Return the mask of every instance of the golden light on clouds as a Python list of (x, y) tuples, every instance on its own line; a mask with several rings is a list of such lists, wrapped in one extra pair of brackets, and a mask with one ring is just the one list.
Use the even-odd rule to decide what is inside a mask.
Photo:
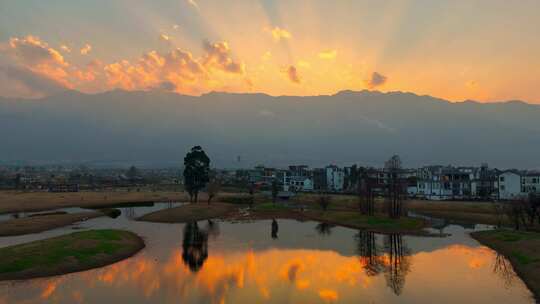
[[(538, 23), (540, 18), (504, 19), (517, 21), (515, 25), (503, 26), (499, 21), (506, 14), (523, 13), (534, 14), (530, 4), (510, 5), (514, 10), (486, 10), (482, 4), (459, 1), (444, 1), (439, 5), (426, 5), (424, 14), (417, 11), (409, 0), (394, 5), (368, 4), (361, 1), (328, 3), (315, 0), (309, 3), (264, 1), (212, 2), (192, 0), (182, 0), (168, 6), (153, 5), (151, 1), (137, 6), (120, 6), (124, 22), (114, 22), (118, 16), (102, 16), (113, 18), (110, 23), (96, 24), (96, 29), (87, 32), (75, 24), (65, 30), (65, 36), (34, 29), (28, 24), (18, 25), (25, 30), (6, 30), (6, 38), (0, 42), (0, 61), (23, 67), (64, 87), (91, 93), (101, 92), (115, 88), (150, 89), (159, 86), (158, 80), (174, 84), (176, 93), (199, 94), (211, 91), (244, 92), (259, 92), (275, 95), (307, 95), (334, 94), (342, 90), (360, 90), (407, 91), (449, 99), (455, 101), (470, 99), (490, 100), (523, 99), (529, 102), (540, 102), (540, 93), (537, 89), (540, 61), (534, 54), (540, 49), (540, 40), (524, 29), (539, 28), (532, 26), (522, 26), (524, 22)], [(189, 54), (204, 68), (204, 73), (187, 76), (184, 71), (170, 71), (161, 76), (149, 71), (155, 68), (140, 63), (140, 57), (153, 51), (163, 56), (177, 48)], [(69, 68), (56, 63), (38, 66), (34, 61), (18, 61), (22, 55), (14, 55), (9, 40), (31, 40), (35, 32), (41, 33), (40, 43), (46, 44), (49, 53), (61, 52)], [(103, 67), (89, 71), (86, 66), (92, 60), (103, 61)], [(487, 15), (482, 19), (474, 18), (468, 5)], [(125, 29), (136, 29), (137, 35), (130, 35)], [(466, 23), (471, 30), (458, 30)], [(54, 19), (48, 11), (43, 18)], [(74, 34), (86, 32), (82, 39)], [(180, 67), (192, 64), (188, 59)], [(428, 31), (423, 24), (432, 24)], [(22, 80), (14, 78), (15, 86)], [(442, 22), (433, 23), (431, 17)], [(172, 9), (164, 13), (164, 7)]]

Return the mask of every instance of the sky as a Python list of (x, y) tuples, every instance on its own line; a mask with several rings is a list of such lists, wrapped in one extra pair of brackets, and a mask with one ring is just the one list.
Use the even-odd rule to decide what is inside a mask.
[(260, 92), (272, 95), (314, 95), (333, 94), (342, 90), (405, 91), (430, 95), (454, 101), (471, 99), (481, 101), (521, 100), (540, 104), (540, 0), (387, 0), (298, 0), (294, 1), (262, 0), (92, 0), (0, 0), (0, 96), (37, 98), (68, 89), (94, 93), (116, 89), (135, 90), (162, 90), (197, 96), (212, 91), (239, 92)]

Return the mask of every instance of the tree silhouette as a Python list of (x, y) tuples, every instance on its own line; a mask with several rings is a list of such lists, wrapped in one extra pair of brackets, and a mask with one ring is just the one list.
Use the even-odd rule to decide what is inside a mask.
[(361, 229), (355, 237), (357, 242), (357, 250), (360, 260), (365, 272), (369, 276), (375, 276), (382, 272), (384, 268), (383, 260), (379, 253), (378, 247), (376, 242), (377, 238), (374, 232), (367, 231)]
[(277, 221), (274, 219), (272, 220), (271, 229), (271, 235), (272, 239), (277, 239), (278, 237), (279, 226)]
[(197, 222), (191, 222), (186, 224), (184, 228), (183, 239), (183, 249), (182, 258), (185, 264), (189, 267), (192, 272), (196, 272), (200, 270), (208, 257), (208, 235), (206, 231), (199, 229)]
[(197, 202), (198, 198), (198, 194), (200, 190), (204, 188), (206, 184), (209, 180), (210, 162), (209, 158), (204, 151), (200, 146), (195, 146), (186, 155), (184, 159), (184, 181), (185, 187), (190, 196), (190, 202)]
[(390, 234), (385, 236), (385, 247), (388, 257), (388, 259), (385, 265), (385, 276), (387, 284), (397, 296), (402, 293), (405, 283), (406, 276), (410, 270), (410, 261), (409, 250), (403, 242), (402, 236), (399, 234)]
[(272, 181), (271, 189), (272, 193), (272, 201), (275, 205), (279, 192), (279, 186), (277, 181), (278, 180), (274, 178)]

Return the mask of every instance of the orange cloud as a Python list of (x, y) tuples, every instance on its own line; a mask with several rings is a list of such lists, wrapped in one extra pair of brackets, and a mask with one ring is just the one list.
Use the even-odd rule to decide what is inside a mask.
[(301, 79), (296, 68), (296, 67), (291, 65), (291, 66), (288, 67), (286, 72), (290, 81), (294, 83), (299, 84), (301, 83)]
[(204, 60), (204, 65), (208, 67), (212, 67), (227, 72), (231, 73), (244, 74), (245, 70), (245, 67), (243, 63), (236, 62), (231, 56), (231, 51), (229, 47), (227, 42), (210, 43), (206, 41), (203, 44), (206, 54)]
[(320, 59), (331, 60), (335, 59), (337, 56), (337, 50), (329, 50), (321, 52), (318, 55)]
[(385, 76), (377, 72), (373, 72), (368, 80), (366, 80), (366, 84), (368, 88), (373, 89), (380, 86), (384, 85), (387, 81), (388, 78)]
[(71, 53), (71, 48), (70, 48), (66, 45), (62, 45), (61, 44), (60, 49), (67, 53)]
[(85, 44), (83, 48), (80, 49), (80, 54), (83, 55), (87, 55), (91, 52), (92, 48), (92, 47), (89, 43)]
[(271, 29), (266, 29), (271, 35), (273, 37), (274, 41), (278, 42), (282, 40), (288, 40), (292, 38), (292, 34), (288, 31), (277, 26)]

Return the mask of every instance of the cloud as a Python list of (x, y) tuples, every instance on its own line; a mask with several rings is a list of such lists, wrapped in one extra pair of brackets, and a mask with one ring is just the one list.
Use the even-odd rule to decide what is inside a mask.
[(175, 24), (171, 27), (175, 30), (179, 30), (180, 28), (181, 27), (177, 24)]
[(308, 62), (303, 60), (299, 60), (301, 61), (298, 61), (297, 65), (300, 67), (306, 68), (310, 68), (311, 66), (312, 65)]
[(39, 74), (35, 73), (31, 70), (27, 68), (7, 65), (9, 66), (0, 66), (0, 92), (2, 92), (2, 96), (32, 98), (38, 98), (58, 93), (66, 89), (62, 84)]
[(70, 48), (66, 45), (62, 45), (61, 44), (60, 49), (67, 53), (71, 53), (71, 48)]
[[(7, 42), (0, 45), (0, 89), (0, 95), (15, 97), (18, 90), (20, 97), (32, 97), (54, 93), (60, 90), (73, 89), (91, 93), (120, 88), (127, 90), (139, 90), (158, 89), (189, 94), (199, 94), (212, 88), (242, 90), (253, 87), (253, 83), (245, 74), (245, 66), (243, 62), (235, 59), (227, 42), (203, 42), (204, 53), (199, 57), (195, 57), (188, 51), (177, 48), (162, 52), (150, 51), (143, 54), (138, 58), (105, 63), (96, 59), (85, 65), (72, 65), (65, 60), (62, 54), (37, 37), (29, 36), (22, 38), (12, 38)], [(237, 74), (244, 77), (234, 78)], [(87, 50), (92, 49), (88, 44)], [(4, 64), (3, 59), (7, 59)]]
[(9, 42), (9, 46), (6, 51), (12, 55), (18, 61), (25, 65), (38, 65), (49, 64), (61, 66), (68, 66), (62, 55), (56, 50), (50, 47), (38, 37), (30, 35), (24, 38), (11, 38)]
[(321, 52), (318, 55), (320, 59), (331, 60), (335, 59), (337, 56), (337, 50), (329, 50)]
[(294, 83), (299, 84), (301, 83), (301, 79), (296, 68), (296, 67), (291, 65), (291, 66), (288, 67), (286, 72), (290, 81)]
[(388, 78), (385, 76), (377, 72), (373, 72), (371, 75), (370, 79), (369, 79), (365, 81), (368, 88), (373, 89), (380, 86), (384, 85), (387, 81)]
[(69, 80), (69, 71), (70, 65), (63, 57), (60, 52), (50, 47), (38, 37), (29, 35), (23, 38), (10, 38), (9, 43), (0, 50), (0, 54), (6, 56), (11, 59), (11, 64), (21, 68), (24, 68), (32, 72), (51, 79), (61, 84), (65, 87), (71, 87)]
[(226, 72), (240, 74), (244, 74), (245, 70), (245, 67), (243, 63), (236, 62), (231, 56), (231, 52), (227, 42), (210, 43), (206, 40), (203, 44), (203, 47), (206, 52), (204, 63), (205, 66), (211, 68), (216, 68)]
[(261, 57), (261, 59), (264, 61), (269, 61), (272, 57), (272, 53), (269, 51), (265, 52)]
[(288, 40), (292, 38), (292, 34), (288, 31), (279, 27), (275, 27), (271, 29), (266, 29), (271, 35), (276, 43), (282, 40)]
[(163, 41), (169, 42), (170, 41), (170, 37), (168, 35), (164, 34), (160, 34), (159, 38)]
[(80, 49), (80, 54), (83, 55), (87, 55), (91, 52), (92, 48), (92, 47), (89, 43), (85, 44), (83, 48)]
[(187, 0), (188, 4), (192, 6), (198, 10), (200, 9), (198, 3), (194, 0)]

